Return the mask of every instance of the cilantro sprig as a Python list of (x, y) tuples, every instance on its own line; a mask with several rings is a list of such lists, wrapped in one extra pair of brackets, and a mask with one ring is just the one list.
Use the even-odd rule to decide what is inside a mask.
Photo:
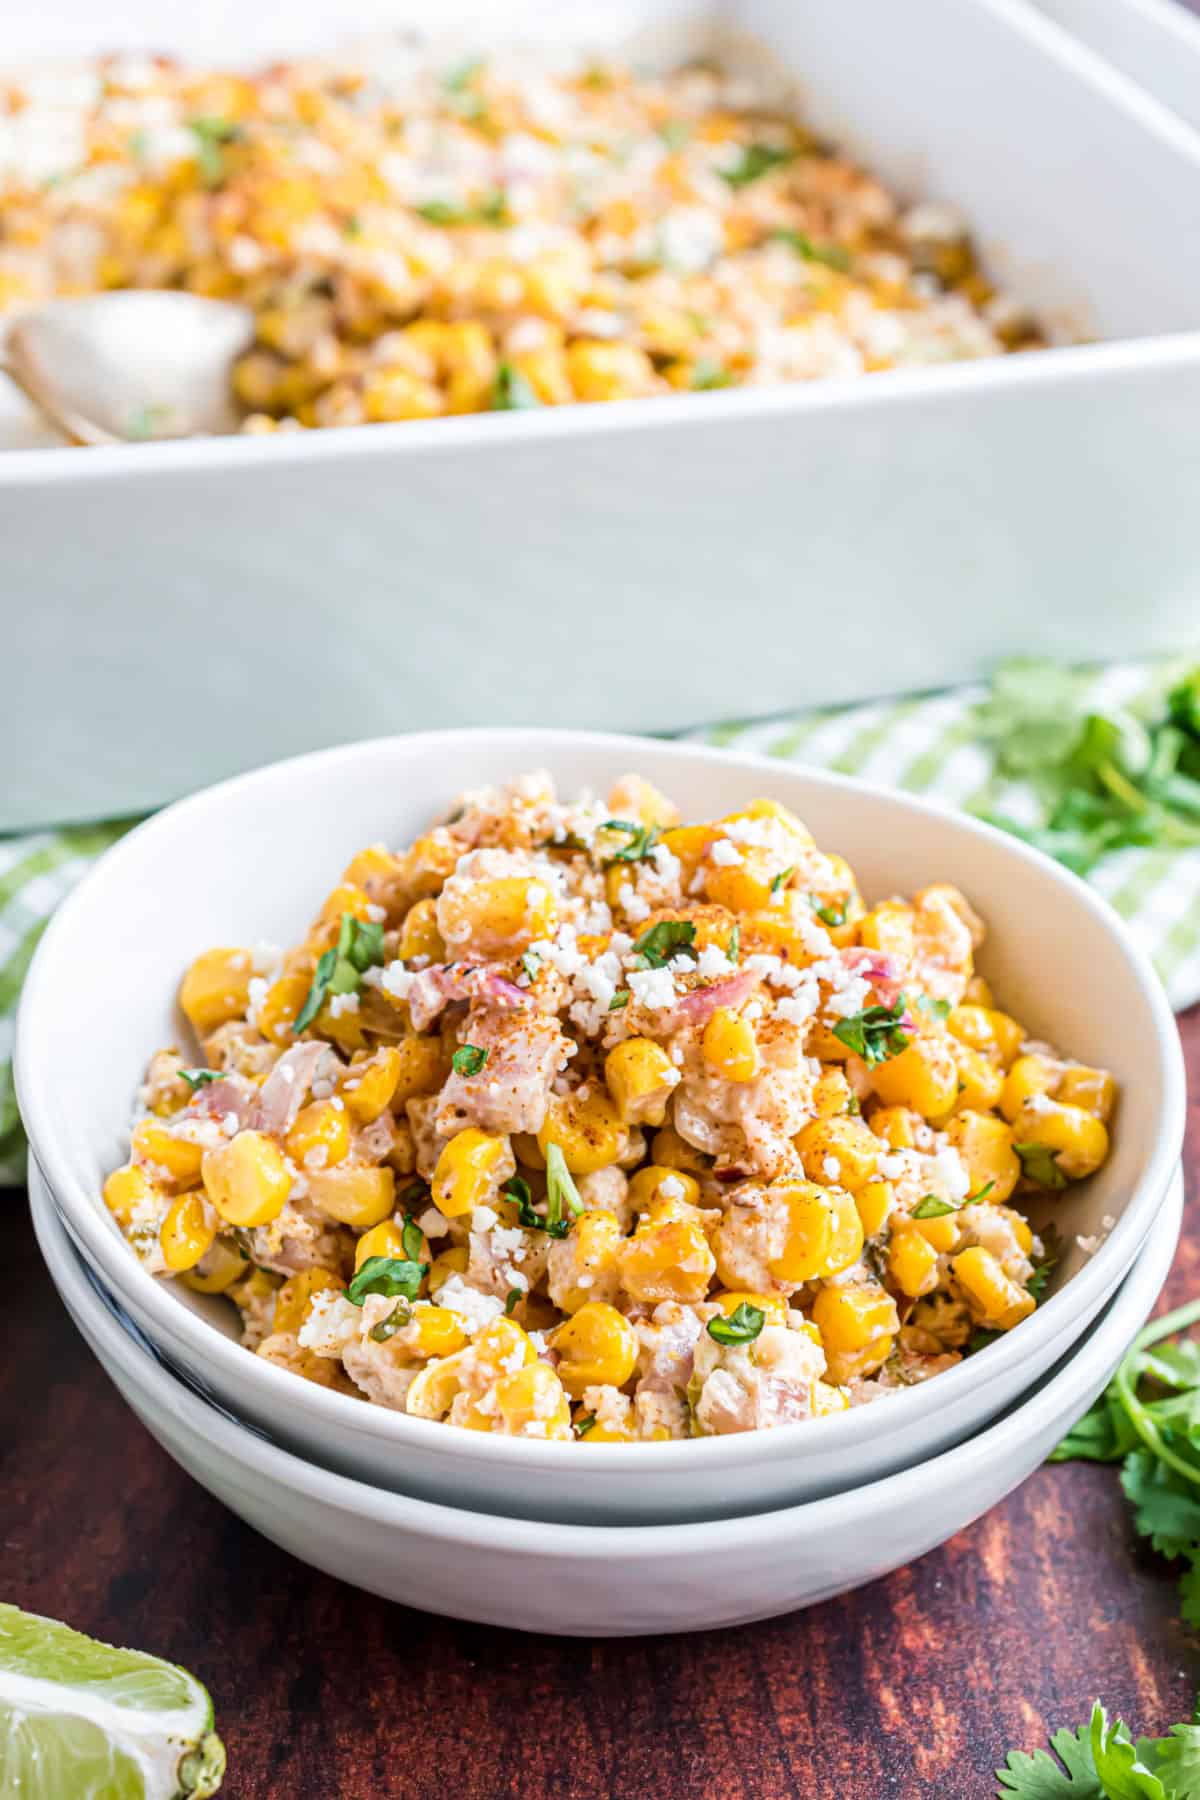
[(188, 1085), (193, 1094), (203, 1086), (220, 1080), (220, 1072), (205, 1068), (185, 1069), (181, 1067), (177, 1072), (178, 1076)]
[[(1179, 1586), (1183, 1620), (1200, 1629), (1200, 1340), (1177, 1336), (1200, 1321), (1199, 1299), (1153, 1321), (1140, 1332), (1105, 1391), (1050, 1456), (1050, 1461), (1121, 1462), (1121, 1485), (1133, 1509), (1133, 1527), (1158, 1553), (1184, 1564)], [(1200, 1700), (1189, 1722), (1176, 1725), (1162, 1738), (1133, 1740), (1123, 1721), (1111, 1720), (1098, 1700), (1087, 1725), (1055, 1733), (1050, 1740), (1053, 1753), (1012, 1751), (997, 1774), (999, 1800), (1196, 1800), (1200, 1792)]]
[(794, 160), (798, 153), (796, 149), (789, 147), (781, 147), (761, 142), (755, 142), (743, 147), (736, 161), (720, 170), (720, 174), (731, 187), (738, 188), (750, 184), (770, 172)]
[(609, 818), (600, 828), (602, 832), (623, 835), (627, 841), (612, 854), (603, 859), (603, 867), (642, 861), (649, 856), (660, 835), (659, 828), (628, 820)]
[(990, 807), (978, 809), (979, 816), (1039, 848), (1079, 874), (1087, 874), (1106, 854), (1130, 847), (1178, 849), (1200, 845), (1200, 665), (1141, 713), (1116, 707), (1102, 713), (1088, 706), (1089, 685), (1086, 676), (1035, 660), (1015, 660), (997, 670), (988, 697), (975, 708), (974, 721), (981, 738), (991, 747), (997, 777), (1026, 783), (1032, 790), (1039, 816), (1031, 823)]
[(986, 1198), (995, 1187), (994, 1181), (989, 1181), (974, 1194), (968, 1194), (964, 1199), (957, 1201), (949, 1201), (932, 1194), (926, 1195), (913, 1210), (911, 1217), (915, 1220), (933, 1219), (953, 1214)]
[(634, 953), (642, 958), (645, 967), (660, 968), (666, 966), (674, 955), (688, 955), (695, 958), (694, 942), (697, 928), (693, 922), (681, 920), (661, 920), (641, 934), (633, 946)]
[(368, 1294), (375, 1294), (412, 1300), (417, 1296), (421, 1281), (429, 1270), (430, 1264), (408, 1258), (374, 1256), (366, 1259), (350, 1281), (345, 1296), (351, 1304), (361, 1307)]
[(371, 921), (360, 921), (348, 912), (342, 914), (337, 943), (321, 955), (308, 994), (294, 1022), (293, 1031), (297, 1036), (315, 1019), (328, 998), (357, 992), (360, 988), (362, 975), (371, 967), (383, 965), (383, 924)]
[(851, 260), (849, 253), (839, 244), (819, 244), (799, 230), (781, 228), (770, 232), (770, 241), (784, 243), (804, 260), (823, 264), (839, 272), (845, 272), (850, 268)]
[(536, 1208), (528, 1182), (522, 1177), (515, 1176), (502, 1183), (502, 1193), (516, 1205), (519, 1224), (528, 1229), (537, 1229), (556, 1239), (566, 1238), (573, 1219), (584, 1210), (584, 1204), (567, 1166), (560, 1147), (552, 1143), (546, 1148), (546, 1209), (544, 1213)]
[(491, 410), (526, 410), (538, 408), (542, 403), (532, 385), (519, 369), (509, 362), (503, 362), (499, 365), (491, 396)]
[(1059, 1191), (1067, 1186), (1067, 1178), (1059, 1166), (1054, 1152), (1045, 1145), (1029, 1142), (1013, 1145), (1026, 1178), (1042, 1188), (1051, 1191)]
[(899, 1054), (909, 1046), (910, 1038), (900, 1023), (906, 1016), (906, 998), (901, 993), (892, 1008), (877, 1004), (842, 1019), (833, 1028), (833, 1035), (864, 1061), (868, 1067), (873, 1067)]

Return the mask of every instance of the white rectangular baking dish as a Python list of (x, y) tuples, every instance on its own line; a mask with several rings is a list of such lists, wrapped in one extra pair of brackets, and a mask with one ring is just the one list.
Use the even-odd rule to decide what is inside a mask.
[[(640, 28), (643, 51), (667, 59), (715, 34), (734, 55), (746, 33), (796, 73), (803, 111), (902, 192), (959, 205), (1007, 287), (1100, 340), (1081, 348), (865, 379), (308, 434), (81, 451), (15, 450), (0, 458), (6, 706), (0, 711), (0, 767), (20, 772), (0, 798), (0, 828), (134, 810), (268, 757), (372, 733), (470, 721), (664, 729), (954, 681), (1013, 651), (1100, 657), (1183, 645), (1196, 630), (1195, 571), (1200, 564), (1200, 135), (1023, 0), (718, 0), (714, 10), (676, 0), (587, 5), (527, 1), (505, 6), (502, 36), (613, 42)], [(342, 41), (350, 30), (424, 17), (479, 44), (501, 30), (489, 6), (317, 1), (251, 11), (225, 0), (167, 18), (148, 0), (130, 0), (98, 19), (86, 0), (61, 0), (52, 13), (7, 22), (5, 58), (146, 43), (226, 58)]]
[(1036, 0), (1042, 11), (1196, 128), (1200, 128), (1200, 22), (1196, 0)]

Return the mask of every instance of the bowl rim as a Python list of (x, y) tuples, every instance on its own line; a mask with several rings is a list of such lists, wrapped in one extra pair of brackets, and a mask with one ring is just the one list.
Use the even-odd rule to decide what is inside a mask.
[[(639, 754), (680, 764), (742, 769), (776, 784), (796, 780), (822, 789), (866, 795), (918, 820), (932, 818), (972, 839), (990, 842), (1016, 863), (1034, 868), (1097, 921), (1134, 978), (1154, 1026), (1158, 1064), (1145, 1074), (1159, 1098), (1159, 1122), (1149, 1157), (1114, 1226), (1081, 1270), (1021, 1325), (965, 1362), (888, 1400), (895, 1428), (1017, 1369), (1069, 1328), (1068, 1314), (1115, 1287), (1140, 1249), (1181, 1153), (1186, 1109), (1186, 1076), (1175, 1018), (1153, 965), (1108, 902), (1081, 879), (1029, 845), (948, 806), (841, 774), (751, 753), (633, 735), (534, 727), (474, 727), (395, 735), (363, 740), (276, 761), (200, 790), (150, 816), (110, 848), (63, 901), (41, 938), (26, 976), (17, 1019), (14, 1070), (19, 1106), (34, 1157), (77, 1240), (117, 1294), (127, 1289), (135, 1305), (202, 1367), (215, 1362), (236, 1386), (254, 1382), (265, 1406), (372, 1439), (382, 1447), (408, 1445), (446, 1456), (552, 1471), (579, 1452), (575, 1444), (465, 1433), (320, 1387), (247, 1352), (181, 1303), (130, 1253), (108, 1217), (102, 1218), (58, 1148), (52, 1042), (39, 1043), (38, 1017), (43, 995), (56, 981), (56, 942), (96, 893), (120, 878), (123, 865), (143, 843), (216, 813), (234, 793), (303, 781), (306, 776), (396, 749), (436, 766), (439, 748), (471, 746), (494, 753), (494, 767), (531, 766), (557, 751), (580, 751), (635, 767)], [(680, 1473), (689, 1466), (698, 1472), (786, 1457), (804, 1448), (812, 1456), (835, 1455), (871, 1434), (865, 1407), (772, 1430), (680, 1441), (606, 1445), (607, 1468)]]
[[(901, 1470), (827, 1496), (768, 1511), (724, 1518), (649, 1525), (603, 1525), (536, 1521), (450, 1506), (373, 1486), (291, 1452), (235, 1420), (191, 1390), (128, 1333), (91, 1282), (44, 1181), (31, 1183), (31, 1213), (39, 1246), (64, 1306), (92, 1349), (99, 1342), (142, 1389), (163, 1390), (164, 1407), (199, 1444), (215, 1438), (219, 1451), (240, 1466), (249, 1465), (280, 1490), (296, 1492), (343, 1512), (438, 1541), (530, 1557), (675, 1561), (760, 1538), (784, 1545), (801, 1525), (818, 1535), (826, 1524), (844, 1530), (848, 1517), (875, 1524), (881, 1505), (894, 1512), (919, 1503), (932, 1487), (946, 1487), (981, 1469), (1002, 1463), (1057, 1411), (1068, 1411), (1063, 1392), (1080, 1395), (1068, 1408), (1082, 1411), (1107, 1380), (1156, 1304), (1174, 1261), (1182, 1225), (1185, 1183), (1181, 1165), (1169, 1185), (1166, 1228), (1145, 1245), (1099, 1316), (1025, 1396), (962, 1443)], [(47, 1239), (61, 1239), (53, 1262)]]

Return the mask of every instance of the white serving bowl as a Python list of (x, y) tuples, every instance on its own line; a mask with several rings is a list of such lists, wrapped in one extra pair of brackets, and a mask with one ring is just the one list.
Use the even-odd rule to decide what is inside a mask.
[[(723, 1515), (827, 1495), (933, 1454), (980, 1428), (1053, 1366), (1114, 1290), (1149, 1232), (1181, 1150), (1185, 1083), (1176, 1027), (1156, 975), (1107, 904), (1061, 867), (993, 829), (917, 800), (768, 760), (640, 739), (535, 730), (479, 730), (378, 740), (280, 763), (206, 791), (159, 814), (115, 846), (61, 908), (45, 934), (26, 981), (17, 1037), (17, 1088), (34, 1153), (76, 1243), (132, 1318), (177, 1365), (230, 1409), (298, 1450), (357, 1477), (423, 1497), (525, 1516), (629, 1523)], [(616, 775), (636, 768), (671, 794), (689, 817), (713, 816), (764, 792), (794, 807), (821, 843), (848, 856), (869, 898), (947, 878), (963, 887), (992, 927), (982, 963), (1003, 1002), (1032, 1030), (1115, 1072), (1123, 1092), (1110, 1160), (1096, 1178), (1065, 1195), (1056, 1209), (1068, 1248), (1048, 1302), (1018, 1329), (959, 1367), (876, 1406), (765, 1433), (655, 1445), (609, 1446), (602, 1463), (579, 1447), (457, 1431), (324, 1390), (240, 1349), (231, 1307), (148, 1276), (124, 1243), (100, 1196), (105, 1173), (125, 1159), (131, 1102), (152, 1049), (187, 1037), (173, 997), (188, 961), (212, 943), (295, 942), (350, 855), (370, 841), (408, 841), (462, 789), (537, 766), (550, 768), (563, 792), (606, 788)], [(1090, 1259), (1075, 1244), (1079, 1234), (1104, 1238)]]
[(174, 1377), (120, 1320), (73, 1249), (41, 1181), (32, 1183), (33, 1218), (44, 1256), (67, 1309), (126, 1400), (168, 1453), (239, 1516), (303, 1561), (372, 1592), (427, 1611), (516, 1629), (591, 1637), (707, 1629), (770, 1617), (831, 1597), (916, 1558), (980, 1516), (1032, 1472), (1101, 1390), (1154, 1304), (1171, 1265), (1182, 1217), (1182, 1179), (1177, 1174), (1157, 1229), (1108, 1306), (1063, 1360), (1006, 1415), (950, 1452), (831, 1498), (735, 1519), (650, 1527), (601, 1527), (498, 1518), (381, 1491), (289, 1454), (208, 1404)]

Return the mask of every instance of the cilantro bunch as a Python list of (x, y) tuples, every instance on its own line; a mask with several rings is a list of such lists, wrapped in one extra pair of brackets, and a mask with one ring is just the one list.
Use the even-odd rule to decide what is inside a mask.
[(1029, 784), (1041, 813), (1033, 824), (981, 807), (978, 815), (1041, 849), (1081, 875), (1088, 873), (1105, 854), (1129, 847), (1180, 849), (1200, 845), (1200, 665), (1178, 682), (1147, 718), (1120, 707), (1104, 713), (1087, 708), (1087, 677), (1042, 661), (1020, 660), (1005, 664), (996, 672), (989, 697), (975, 708), (975, 727), (993, 750), (997, 775)]
[[(1179, 1588), (1184, 1622), (1200, 1628), (1200, 1340), (1164, 1341), (1200, 1321), (1200, 1301), (1194, 1301), (1143, 1328), (1105, 1391), (1055, 1450), (1050, 1461), (1084, 1460), (1121, 1463), (1121, 1484), (1132, 1506), (1134, 1528), (1160, 1553), (1185, 1564)], [(1111, 1721), (1098, 1701), (1087, 1726), (1055, 1733), (1049, 1742), (1058, 1760), (1045, 1751), (1009, 1753), (1005, 1768), (997, 1771), (999, 1800), (1200, 1800), (1200, 1700), (1190, 1722), (1174, 1726), (1164, 1738), (1133, 1740), (1122, 1721)]]

